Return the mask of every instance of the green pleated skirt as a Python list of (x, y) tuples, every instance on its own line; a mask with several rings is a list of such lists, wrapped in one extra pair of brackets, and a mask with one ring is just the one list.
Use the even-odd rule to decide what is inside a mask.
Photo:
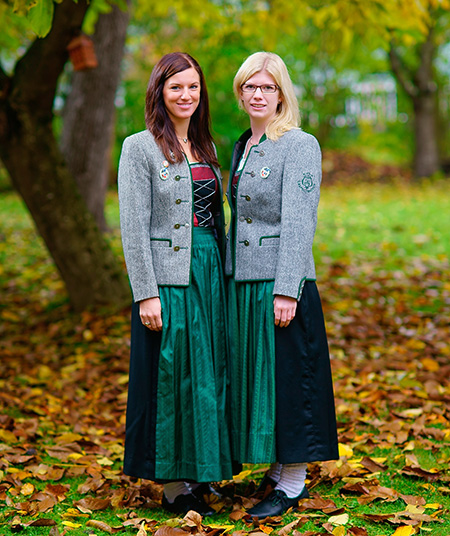
[(160, 287), (163, 326), (162, 333), (153, 332), (141, 325), (137, 304), (132, 314), (132, 331), (129, 392), (127, 412), (124, 473), (157, 481), (218, 481), (232, 477), (227, 408), (227, 368), (226, 311), (225, 290), (220, 255), (212, 230), (205, 228), (195, 228), (192, 251), (191, 282), (188, 287)]
[(306, 281), (295, 315), (288, 327), (281, 328), (274, 325), (273, 281), (237, 282), (231, 279), (228, 286), (230, 347), (231, 431), (233, 459), (240, 463), (299, 463), (337, 459), (339, 455), (332, 380), (328, 346), (320, 297), (314, 281)]

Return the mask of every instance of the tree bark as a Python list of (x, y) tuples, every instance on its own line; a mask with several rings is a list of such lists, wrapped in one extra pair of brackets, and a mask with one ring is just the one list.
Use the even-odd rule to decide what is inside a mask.
[(72, 78), (71, 91), (67, 99), (63, 114), (63, 129), (61, 141), (61, 149), (71, 172), (89, 209), (93, 215), (100, 229), (105, 231), (107, 227), (104, 215), (104, 203), (109, 183), (110, 167), (110, 149), (113, 136), (115, 102), (115, 95), (120, 76), (120, 69), (123, 53), (128, 22), (128, 13), (115, 6), (110, 13), (100, 15), (93, 38), (95, 50), (99, 64), (97, 68), (91, 70), (74, 72)]
[(414, 115), (415, 146), (414, 159), (414, 173), (416, 177), (428, 177), (439, 171), (441, 167), (438, 147), (436, 117), (436, 96), (434, 92), (431, 93), (425, 93), (413, 99)]
[(65, 0), (56, 6), (52, 30), (45, 38), (35, 40), (21, 60), (17, 63), (14, 75), (10, 78), (0, 71), (0, 156), (15, 186), (23, 198), (46, 245), (65, 283), (71, 302), (77, 311), (100, 305), (122, 307), (130, 301), (130, 292), (123, 267), (114, 256), (82, 199), (75, 182), (68, 170), (53, 133), (52, 124), (53, 115), (52, 106), (58, 79), (67, 59), (66, 47), (70, 40), (80, 29), (87, 7), (86, 1)]
[(414, 138), (415, 142), (414, 161), (414, 173), (416, 177), (428, 177), (440, 170), (440, 161), (437, 134), (436, 113), (436, 95), (437, 87), (433, 75), (433, 62), (436, 48), (433, 37), (433, 28), (430, 27), (426, 40), (419, 48), (418, 54), (419, 58), (418, 67), (415, 72), (408, 70), (405, 64), (401, 59), (394, 45), (391, 44), (389, 55), (392, 70), (397, 80), (412, 101), (414, 112)]
[(416, 146), (414, 164), (414, 172), (417, 177), (430, 176), (440, 170), (440, 164), (437, 135), (436, 113), (437, 85), (434, 81), (433, 72), (433, 63), (436, 49), (433, 38), (433, 31), (431, 28), (426, 40), (422, 45), (419, 52), (420, 58), (420, 63), (415, 76), (415, 84), (418, 89), (418, 93), (413, 99), (413, 103), (415, 114), (415, 134)]

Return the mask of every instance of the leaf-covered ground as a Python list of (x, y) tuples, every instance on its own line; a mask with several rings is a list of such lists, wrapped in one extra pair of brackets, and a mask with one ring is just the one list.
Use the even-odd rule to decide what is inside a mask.
[[(21, 203), (13, 193), (0, 197), (0, 534), (98, 534), (111, 533), (168, 536), (185, 536), (186, 532), (215, 536), (225, 532), (300, 536), (326, 534), (338, 536), (407, 536), (413, 534), (449, 535), (450, 453), (450, 211), (447, 181), (415, 185), (395, 180), (375, 181), (365, 168), (355, 170), (351, 181), (333, 171), (332, 157), (327, 164), (334, 183), (323, 188), (316, 243), (319, 287), (323, 301), (332, 358), (341, 453), (340, 461), (309, 465), (310, 499), (301, 502), (299, 510), (252, 525), (245, 517), (245, 509), (255, 502), (254, 492), (265, 466), (249, 466), (232, 481), (217, 484), (226, 498), (212, 503), (219, 515), (201, 520), (193, 514), (182, 520), (172, 520), (160, 507), (161, 487), (150, 482), (128, 478), (121, 473), (125, 418), (129, 338), (129, 309), (117, 314), (87, 313), (75, 316), (68, 306), (62, 284)], [(113, 229), (112, 246), (120, 253), (116, 197), (111, 193), (107, 214)]]

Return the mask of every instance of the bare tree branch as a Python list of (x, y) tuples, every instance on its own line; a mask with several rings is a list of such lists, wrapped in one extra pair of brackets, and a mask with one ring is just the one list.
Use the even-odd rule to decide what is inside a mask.
[(401, 86), (410, 97), (414, 98), (418, 95), (419, 91), (417, 87), (412, 80), (407, 77), (407, 71), (406, 67), (403, 63), (395, 47), (395, 44), (391, 40), (389, 51), (389, 57), (392, 70), (397, 80)]

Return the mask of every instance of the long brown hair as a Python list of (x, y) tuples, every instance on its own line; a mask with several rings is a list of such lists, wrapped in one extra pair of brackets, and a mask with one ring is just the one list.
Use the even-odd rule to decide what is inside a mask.
[(160, 59), (153, 69), (150, 77), (146, 93), (145, 120), (148, 130), (152, 133), (166, 158), (171, 162), (182, 162), (184, 158), (182, 148), (176, 135), (175, 129), (164, 103), (163, 90), (166, 80), (176, 74), (193, 67), (198, 73), (200, 80), (200, 99), (199, 104), (192, 116), (189, 124), (188, 135), (191, 142), (191, 151), (197, 160), (219, 166), (213, 143), (210, 127), (209, 100), (204, 75), (197, 61), (187, 53), (175, 52), (167, 54)]

